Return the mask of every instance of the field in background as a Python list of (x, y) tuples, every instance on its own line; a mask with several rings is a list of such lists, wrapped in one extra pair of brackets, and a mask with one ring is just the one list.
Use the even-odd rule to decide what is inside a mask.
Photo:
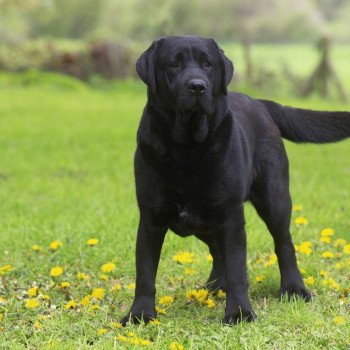
[[(348, 270), (350, 255), (344, 254), (343, 246), (333, 247), (336, 240), (341, 238), (350, 243), (350, 163), (349, 159), (350, 141), (324, 146), (286, 144), (290, 160), (293, 203), (302, 205), (302, 211), (293, 213), (292, 234), (296, 244), (307, 241), (312, 242), (312, 254), (297, 253), (300, 265), (309, 281), (315, 297), (309, 305), (299, 300), (278, 302), (276, 298), (279, 285), (277, 264), (267, 264), (273, 251), (272, 241), (265, 227), (248, 204), (246, 211), (248, 242), (249, 272), (251, 284), (250, 295), (259, 319), (255, 324), (243, 324), (236, 327), (224, 327), (219, 323), (224, 311), (224, 300), (215, 299), (214, 309), (197, 303), (187, 305), (186, 291), (202, 287), (210, 271), (207, 248), (194, 238), (182, 239), (171, 233), (166, 236), (157, 282), (158, 297), (169, 295), (176, 299), (159, 318), (161, 324), (144, 327), (129, 326), (127, 330), (119, 329), (116, 323), (131, 305), (134, 279), (134, 251), (138, 214), (135, 198), (132, 162), (138, 121), (145, 102), (145, 89), (141, 84), (129, 81), (108, 84), (96, 80), (97, 89), (67, 78), (30, 72), (16, 76), (0, 75), (0, 281), (0, 348), (50, 348), (63, 349), (93, 347), (97, 349), (147, 347), (166, 350), (174, 342), (184, 345), (185, 349), (301, 349), (345, 349), (350, 346), (348, 289), (350, 285)], [(321, 99), (297, 100), (288, 96), (276, 97), (278, 101), (285, 104), (318, 109), (350, 110), (350, 105)], [(277, 53), (288, 56), (300, 73), (313, 66), (315, 58), (291, 60), (289, 50), (271, 47), (271, 64), (277, 61)], [(182, 251), (193, 253), (193, 261), (187, 264), (175, 263), (173, 256)], [(336, 231), (329, 244), (319, 241), (320, 231), (329, 226)], [(28, 307), (28, 289), (34, 286), (40, 287), (32, 298), (39, 301), (40, 306)], [(349, 87), (349, 73), (340, 53), (337, 65)], [(81, 299), (101, 287), (105, 293), (100, 299), (97, 294), (85, 305)], [(236, 67), (239, 71), (239, 48), (228, 47), (228, 57), (237, 57)], [(63, 275), (50, 277), (50, 269), (56, 266), (64, 267)], [(299, 216), (307, 217), (308, 225), (297, 226), (294, 221)], [(101, 271), (101, 265), (115, 263), (116, 269), (110, 272)], [(50, 243), (56, 240), (63, 242), (62, 248), (50, 249)], [(96, 246), (91, 247), (85, 242), (92, 237), (100, 240)], [(269, 59), (267, 53), (256, 51), (264, 62)], [(143, 340), (152, 340), (151, 345), (134, 345)], [(334, 286), (322, 283), (330, 278), (334, 279)], [(334, 254), (328, 258), (321, 256), (326, 250)], [(328, 271), (328, 277), (320, 277), (320, 270)], [(88, 277), (79, 279), (76, 273), (85, 273)], [(76, 301), (70, 310), (66, 303), (72, 300)], [(256, 276), (266, 276), (261, 283), (256, 280)], [(270, 93), (260, 91), (259, 96), (264, 97)], [(38, 252), (32, 245), (40, 245)]]

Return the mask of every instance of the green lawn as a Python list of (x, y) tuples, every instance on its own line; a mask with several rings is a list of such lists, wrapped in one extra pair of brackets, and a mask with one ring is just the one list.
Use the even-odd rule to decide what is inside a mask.
[[(102, 349), (123, 348), (181, 349), (181, 344), (186, 349), (347, 349), (350, 345), (350, 300), (345, 297), (350, 286), (350, 254), (343, 253), (343, 246), (333, 247), (338, 238), (350, 242), (350, 140), (337, 144), (323, 146), (287, 144), (291, 168), (291, 189), (294, 203), (302, 205), (302, 211), (293, 213), (292, 233), (296, 245), (306, 241), (312, 242), (312, 252), (309, 256), (298, 252), (299, 264), (315, 296), (312, 302), (307, 304), (300, 300), (278, 302), (279, 275), (276, 263), (265, 265), (273, 251), (272, 240), (265, 227), (248, 204), (246, 209), (250, 287), (251, 300), (259, 318), (255, 323), (228, 327), (220, 324), (224, 309), (224, 300), (213, 298), (216, 307), (210, 308), (198, 302), (187, 304), (185, 292), (202, 287), (210, 271), (207, 248), (194, 238), (181, 239), (169, 231), (164, 245), (157, 282), (158, 297), (173, 296), (174, 301), (159, 318), (160, 324), (120, 329), (116, 323), (129, 310), (133, 295), (132, 285), (135, 276), (134, 253), (138, 214), (134, 191), (133, 162), (136, 129), (145, 101), (145, 89), (139, 84), (130, 82), (117, 84), (111, 89), (92, 89), (61, 78), (55, 86), (51, 83), (22, 87), (3, 78), (0, 82), (0, 340), (0, 348), (59, 349)], [(321, 109), (350, 109), (349, 105), (323, 100), (285, 100), (281, 103)], [(187, 264), (175, 263), (173, 256), (182, 251), (193, 253), (193, 261)], [(335, 230), (330, 243), (319, 242), (321, 230), (328, 227)], [(64, 268), (63, 275), (50, 277), (50, 269), (57, 266)], [(101, 265), (114, 262), (116, 269), (109, 273), (101, 271)], [(294, 221), (299, 216), (307, 217), (308, 225), (297, 226)], [(52, 252), (49, 244), (57, 239), (64, 244)], [(104, 288), (105, 296), (95, 290), (95, 297), (82, 299), (97, 288)], [(91, 248), (86, 242), (91, 238), (99, 238), (99, 243)], [(28, 304), (28, 288), (39, 286), (37, 291), (31, 290), (33, 300)], [(65, 309), (67, 302), (75, 300), (75, 309)], [(335, 256), (328, 258), (321, 257), (326, 250)], [(150, 345), (136, 345), (143, 340), (151, 340)], [(86, 273), (87, 279), (79, 279), (76, 273)], [(319, 276), (321, 270), (329, 272), (326, 277)], [(262, 282), (256, 282), (256, 276), (265, 276)], [(33, 250), (32, 245), (40, 245), (40, 251)], [(63, 287), (60, 282), (69, 282), (71, 286)]]

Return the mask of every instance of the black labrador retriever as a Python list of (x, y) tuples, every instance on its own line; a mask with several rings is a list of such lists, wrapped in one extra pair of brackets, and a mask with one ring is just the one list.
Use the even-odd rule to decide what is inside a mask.
[(130, 312), (122, 320), (123, 326), (129, 321), (138, 324), (142, 318), (146, 322), (156, 317), (155, 304), (155, 279), (163, 241), (168, 228), (180, 236), (194, 235), (207, 244), (213, 257), (213, 267), (206, 285), (213, 292), (221, 289), (226, 291), (226, 308), (223, 323), (234, 324), (242, 320), (253, 321), (256, 317), (248, 297), (248, 284), (246, 264), (246, 244), (245, 221), (243, 209), (244, 202), (250, 201), (266, 224), (273, 238), (281, 276), (280, 295), (298, 296), (308, 301), (311, 297), (298, 270), (293, 242), (289, 231), (291, 215), (291, 200), (289, 188), (288, 161), (282, 138), (297, 142), (325, 143), (338, 141), (350, 137), (350, 112), (324, 112), (285, 107), (271, 101), (255, 100), (245, 95), (226, 91), (233, 74), (233, 65), (214, 40), (192, 36), (181, 37), (169, 36), (157, 40), (139, 58), (136, 66), (138, 74), (148, 87), (148, 100), (138, 129), (135, 162), (136, 189), (140, 215), (136, 249), (136, 268), (137, 272), (135, 297)]

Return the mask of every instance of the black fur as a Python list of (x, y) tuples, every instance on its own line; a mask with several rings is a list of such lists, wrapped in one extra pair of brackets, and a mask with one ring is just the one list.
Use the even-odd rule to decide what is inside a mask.
[(194, 235), (207, 244), (213, 257), (213, 268), (206, 285), (212, 292), (222, 288), (227, 294), (224, 323), (234, 324), (242, 320), (253, 321), (256, 317), (248, 297), (248, 284), (246, 268), (246, 239), (243, 206), (245, 201), (250, 201), (266, 224), (273, 237), (281, 275), (280, 294), (295, 295), (310, 301), (311, 296), (305, 287), (297, 266), (294, 247), (289, 231), (291, 212), (291, 201), (289, 189), (288, 161), (281, 136), (296, 142), (334, 142), (350, 136), (350, 112), (320, 112), (284, 107), (273, 102), (252, 99), (242, 94), (227, 93), (227, 86), (233, 74), (233, 65), (213, 40), (196, 37), (165, 37), (153, 43), (137, 62), (137, 70), (141, 78), (148, 86), (148, 99), (137, 134), (137, 147), (135, 158), (136, 193), (140, 212), (140, 218), (136, 248), (136, 268), (137, 272), (135, 298), (130, 311), (122, 320), (123, 326), (129, 321), (138, 323), (142, 317), (146, 323), (156, 316), (155, 305), (155, 280), (162, 244), (168, 228), (181, 236)]

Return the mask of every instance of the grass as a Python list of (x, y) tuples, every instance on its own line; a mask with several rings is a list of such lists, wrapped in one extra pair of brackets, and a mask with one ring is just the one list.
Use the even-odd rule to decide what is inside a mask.
[[(350, 286), (349, 271), (350, 255), (343, 253), (343, 246), (334, 247), (335, 240), (342, 238), (350, 242), (350, 165), (349, 161), (350, 141), (324, 146), (286, 144), (290, 160), (291, 189), (294, 202), (303, 206), (302, 212), (293, 212), (292, 234), (296, 244), (307, 241), (312, 242), (312, 255), (296, 253), (305, 278), (314, 277), (314, 283), (309, 287), (315, 296), (312, 302), (307, 304), (300, 300), (278, 302), (279, 275), (277, 265), (264, 266), (273, 252), (272, 240), (265, 227), (248, 204), (246, 209), (250, 287), (250, 296), (259, 320), (253, 324), (243, 324), (233, 327), (221, 326), (220, 321), (224, 312), (224, 299), (214, 299), (215, 307), (209, 309), (204, 303), (186, 303), (186, 292), (203, 285), (210, 271), (207, 247), (192, 237), (183, 239), (169, 232), (163, 248), (157, 283), (157, 299), (167, 295), (174, 296), (174, 301), (159, 318), (160, 324), (120, 329), (116, 323), (129, 309), (133, 296), (132, 284), (135, 278), (134, 253), (138, 214), (134, 191), (133, 169), (132, 165), (136, 130), (145, 99), (145, 89), (140, 85), (132, 82), (120, 83), (109, 89), (92, 89), (67, 79), (56, 85), (51, 75), (48, 84), (37, 83), (24, 87), (7, 77), (0, 77), (0, 238), (0, 349), (88, 349), (139, 348), (138, 341), (151, 340), (151, 349), (168, 349), (174, 341), (188, 349), (347, 349), (350, 345), (350, 305), (345, 295)], [(279, 99), (286, 104), (322, 109), (350, 109), (334, 101)], [(95, 297), (87, 307), (79, 302), (95, 288), (104, 288), (105, 294), (101, 301)], [(33, 309), (27, 308), (28, 288), (39, 286), (37, 299), (41, 305)], [(173, 256), (182, 251), (193, 252), (193, 262), (186, 264), (173, 262)], [(321, 230), (330, 226), (335, 232), (329, 244), (318, 241)], [(63, 275), (50, 277), (50, 269), (56, 266), (64, 267)], [(114, 262), (116, 269), (108, 273), (101, 271), (101, 265)], [(307, 217), (308, 225), (296, 225), (294, 221), (299, 216)], [(51, 251), (50, 242), (61, 240), (63, 246)], [(89, 238), (97, 238), (100, 243), (91, 247), (86, 243)], [(76, 309), (64, 308), (70, 299), (76, 302)], [(321, 257), (324, 251), (334, 252), (333, 258)], [(76, 278), (79, 272), (89, 275), (86, 280)], [(320, 270), (328, 271), (328, 277), (320, 277)], [(193, 269), (193, 275), (185, 274), (186, 267)], [(257, 282), (255, 277), (265, 275), (263, 282)], [(71, 282), (69, 287), (63, 288), (60, 282)], [(40, 251), (33, 250), (32, 245), (40, 245)], [(331, 277), (335, 282), (323, 285)], [(8, 264), (12, 266), (7, 272), (3, 267)], [(49, 302), (42, 295), (49, 295)]]

